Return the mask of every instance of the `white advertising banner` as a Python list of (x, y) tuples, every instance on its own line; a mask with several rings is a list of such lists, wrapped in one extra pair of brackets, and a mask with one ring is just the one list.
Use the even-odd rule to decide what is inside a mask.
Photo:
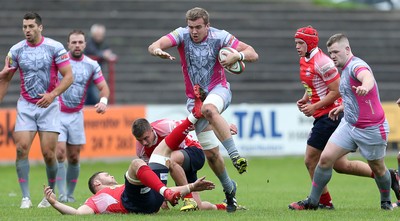
[[(241, 104), (239, 105), (232, 105), (222, 114), (228, 122), (236, 125), (238, 129), (238, 134), (233, 137), (240, 153), (244, 156), (265, 156), (288, 155), (302, 155), (305, 151), (307, 137), (312, 126), (313, 118), (309, 118), (303, 115), (297, 108), (296, 104)], [(148, 121), (152, 121), (164, 118), (174, 119), (178, 120), (183, 119), (188, 115), (185, 105), (147, 105), (146, 113)], [(226, 152), (221, 144), (221, 152), (226, 155)]]

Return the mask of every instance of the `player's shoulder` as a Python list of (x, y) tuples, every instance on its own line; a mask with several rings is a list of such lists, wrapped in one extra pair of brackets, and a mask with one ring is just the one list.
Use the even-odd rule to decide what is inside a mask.
[(330, 65), (334, 65), (334, 64), (331, 58), (327, 55), (326, 55), (320, 48), (316, 54), (315, 54), (314, 58), (314, 62), (320, 66), (328, 64)]
[(48, 37), (44, 37), (44, 39), (43, 43), (48, 44), (56, 45), (60, 45), (61, 44), (62, 46), (62, 43), (54, 39)]
[(231, 35), (230, 34), (228, 31), (221, 29), (216, 28), (214, 27), (210, 27), (209, 30), (211, 36), (220, 37), (222, 36), (223, 37), (227, 35)]
[(10, 48), (10, 51), (14, 51), (25, 46), (26, 44), (27, 46), (27, 42), (24, 38), (24, 40), (22, 40), (15, 44)]
[(83, 59), (82, 61), (91, 65), (92, 66), (99, 66), (99, 63), (95, 60), (86, 55), (83, 55)]

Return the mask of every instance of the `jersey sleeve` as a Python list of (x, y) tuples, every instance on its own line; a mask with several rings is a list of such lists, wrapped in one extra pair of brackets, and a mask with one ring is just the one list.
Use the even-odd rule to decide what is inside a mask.
[(16, 51), (15, 53), (15, 49), (14, 51), (12, 47), (10, 50), (11, 51), (9, 51), (7, 56), (9, 57), (9, 66), (15, 69), (16, 70), (19, 66)]
[(172, 46), (176, 46), (180, 44), (181, 44), (181, 43), (183, 39), (183, 34), (186, 29), (182, 27), (179, 27), (168, 34), (165, 36), (169, 38), (172, 44)]
[(69, 55), (65, 48), (64, 47), (61, 43), (57, 42), (55, 45), (54, 57), (55, 61), (56, 64), (58, 68), (60, 68), (68, 64), (69, 64)]
[(234, 36), (228, 32), (224, 30), (221, 30), (219, 34), (223, 35), (225, 36), (223, 44), (224, 44), (223, 47), (231, 47), (235, 49), (236, 49), (239, 43), (239, 40)]
[(325, 56), (320, 56), (318, 60), (317, 58), (316, 61), (315, 67), (316, 71), (321, 77), (324, 82), (326, 82), (327, 85), (331, 83), (337, 79), (340, 78), (340, 75), (336, 67), (333, 62), (329, 57)]
[(93, 81), (95, 84), (99, 84), (101, 82), (105, 80), (103, 73), (102, 75), (102, 70), (98, 62), (97, 61), (93, 61), (92, 63), (93, 71)]

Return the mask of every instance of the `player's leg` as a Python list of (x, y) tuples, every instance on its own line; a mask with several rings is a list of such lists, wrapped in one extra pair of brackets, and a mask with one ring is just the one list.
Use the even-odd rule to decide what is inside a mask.
[[(307, 140), (307, 145), (305, 157), (305, 161), (306, 167), (310, 175), (311, 179), (315, 176), (313, 175), (316, 167), (320, 158), (322, 152), (327, 144), (329, 139), (338, 126), (343, 115), (340, 115), (338, 120), (333, 120), (329, 118), (327, 114), (317, 118), (316, 118), (311, 129), (309, 136)], [(319, 208), (324, 209), (334, 209), (331, 197), (327, 187), (324, 187), (321, 196), (319, 204)]]
[(384, 158), (380, 158), (382, 159), (372, 160), (368, 160), (368, 163), (370, 166), (375, 175), (375, 179), (377, 186), (378, 186), (381, 197), (381, 208), (385, 210), (392, 210), (393, 208), (391, 202), (390, 191), (391, 179), (389, 171), (386, 167), (384, 162)]
[[(230, 130), (230, 125), (226, 121), (221, 115), (222, 112), (227, 109), (230, 104), (232, 96), (230, 89), (217, 84), (207, 95), (203, 103), (201, 110), (203, 114), (206, 119), (202, 120), (196, 124), (196, 132), (197, 134), (203, 131), (208, 124), (211, 124), (215, 133), (222, 144), (227, 151), (233, 163), (233, 164), (240, 174), (247, 170), (247, 160), (240, 156), (237, 149)], [(194, 88), (195, 94), (197, 99), (204, 99), (204, 92), (197, 90), (202, 90), (196, 84)], [(190, 111), (193, 105), (192, 101), (188, 98), (187, 106)]]
[(24, 208), (22, 209), (33, 207), (30, 199), (29, 182), (29, 174), (30, 170), (29, 157), (28, 159), (30, 149), (35, 136), (36, 132), (30, 131), (17, 131), (19, 132), (14, 132), (13, 137), (15, 142), (16, 148), (16, 168), (18, 179), (19, 184), (22, 192), (22, 199), (20, 208)]
[(310, 194), (308, 198), (304, 200), (297, 202), (291, 203), (288, 208), (294, 210), (317, 209), (318, 207), (319, 203), (323, 190), (330, 180), (332, 176), (333, 166), (337, 159), (343, 156), (349, 152), (350, 150), (344, 149), (332, 142), (328, 142), (325, 148), (320, 157), (319, 163), (316, 167), (313, 177), (312, 186)]
[(65, 141), (63, 142), (60, 141), (61, 134), (60, 134), (56, 149), (56, 155), (58, 164), (58, 168), (56, 180), (56, 184), (59, 191), (59, 201), (64, 203), (69, 201), (67, 199), (66, 184), (66, 167), (65, 163), (66, 155), (66, 145), (67, 145)]
[(214, 131), (205, 131), (197, 135), (198, 138), (202, 146), (209, 165), (212, 170), (219, 180), (223, 188), (227, 202), (228, 206), (227, 207), (227, 212), (232, 212), (236, 211), (237, 204), (236, 197), (236, 185), (234, 181), (230, 178), (227, 171), (225, 167), (224, 160), (219, 150), (218, 144), (219, 144), (218, 140), (213, 132)]
[(346, 122), (347, 121), (342, 120), (340, 124), (330, 137), (328, 142), (321, 154), (320, 159), (316, 168), (314, 172), (312, 184), (311, 192), (308, 198), (304, 200), (297, 202), (292, 203), (289, 205), (289, 209), (297, 210), (312, 209), (318, 209), (318, 203), (322, 194), (323, 190), (330, 180), (331, 179), (333, 167), (336, 161), (348, 153), (357, 149), (357, 146), (352, 137), (351, 134), (353, 127)]
[(67, 193), (67, 198), (68, 202), (75, 202), (74, 193), (75, 188), (78, 181), (79, 176), (80, 172), (80, 152), (86, 142), (86, 137), (84, 131), (84, 124), (83, 111), (79, 111), (68, 115), (67, 119), (69, 123), (67, 127), (68, 127), (67, 155), (68, 166), (66, 175)]
[(18, 179), (19, 184), (22, 192), (22, 197), (21, 204), (20, 208), (29, 208), (33, 206), (30, 199), (29, 184), (29, 173), (30, 169), (29, 158), (29, 154), (33, 140), (37, 132), (37, 126), (35, 117), (40, 111), (35, 104), (31, 104), (24, 99), (19, 99), (17, 103), (17, 114), (14, 132), (13, 136), (16, 147), (16, 168)]
[(340, 158), (339, 158), (334, 165), (334, 170), (338, 173), (351, 175), (374, 178), (374, 174), (368, 164), (362, 161), (358, 160), (350, 160), (346, 157), (348, 156), (344, 156)]
[[(310, 176), (311, 180), (313, 180), (315, 170), (321, 155), (322, 151), (323, 150), (321, 150), (309, 145), (307, 145), (306, 150), (304, 161), (308, 172)], [(319, 207), (322, 209), (334, 209), (334, 207), (332, 203), (332, 199), (328, 190), (327, 186), (325, 186), (322, 192), (321, 197), (319, 203)]]
[(76, 145), (68, 144), (67, 147), (67, 158), (68, 164), (66, 176), (67, 192), (67, 198), (68, 202), (75, 202), (74, 193), (75, 188), (78, 181), (79, 176), (80, 172), (80, 150), (81, 150), (83, 146), (81, 145)]
[[(177, 203), (180, 197), (180, 193), (167, 188), (166, 184), (168, 177), (168, 168), (166, 165), (162, 165), (155, 162), (148, 165), (142, 160), (138, 158), (134, 158), (125, 174), (125, 189), (121, 197), (121, 201), (126, 209), (132, 212), (139, 213), (153, 213), (157, 212), (164, 201), (164, 198), (174, 205)], [(143, 192), (145, 185), (153, 190), (149, 191)]]
[[(40, 144), (42, 153), (46, 167), (46, 171), (48, 182), (48, 186), (50, 186), (50, 188), (54, 190), (56, 181), (58, 166), (57, 160), (56, 157), (56, 152), (55, 154), (57, 143), (58, 137), (58, 133), (55, 132), (39, 131)], [(39, 203), (38, 207), (41, 208), (49, 207), (51, 206), (48, 202), (46, 198), (42, 198), (44, 199)]]
[(226, 121), (221, 115), (223, 108), (224, 101), (219, 95), (211, 94), (207, 96), (202, 107), (202, 112), (204, 116), (209, 122), (212, 127), (215, 134), (227, 151), (233, 163), (233, 164), (240, 174), (246, 172), (247, 168), (247, 159), (240, 157), (231, 133), (230, 130), (230, 125)]
[[(177, 185), (185, 185), (189, 183), (194, 183), (197, 179), (197, 173), (204, 165), (205, 161), (205, 157), (202, 149), (193, 145), (186, 148), (178, 151), (174, 151), (171, 156), (171, 161), (177, 163), (179, 167), (181, 167), (184, 172), (186, 178), (185, 183), (181, 183), (177, 182)], [(194, 200), (192, 193), (188, 193), (184, 198), (184, 204), (179, 211), (193, 211), (199, 209), (198, 205), (201, 204), (200, 198)]]
[[(48, 182), (49, 187), (54, 190), (55, 186), (58, 167), (56, 155), (56, 148), (58, 140), (58, 136), (60, 132), (61, 124), (60, 116), (61, 114), (59, 102), (56, 98), (47, 108), (40, 108), (40, 113), (38, 118), (36, 122), (38, 130), (42, 154), (46, 165), (46, 171)], [(49, 207), (51, 206), (48, 202), (45, 196), (38, 206), (40, 208)]]
[(367, 161), (372, 170), (375, 175), (375, 180), (379, 190), (381, 198), (381, 208), (384, 210), (392, 210), (393, 208), (391, 202), (390, 187), (391, 189), (391, 177), (390, 173), (385, 164), (384, 160), (386, 153), (387, 142), (387, 138), (389, 131), (389, 126), (386, 120), (384, 123), (378, 126), (369, 128), (363, 129), (356, 128), (353, 133), (361, 154)]

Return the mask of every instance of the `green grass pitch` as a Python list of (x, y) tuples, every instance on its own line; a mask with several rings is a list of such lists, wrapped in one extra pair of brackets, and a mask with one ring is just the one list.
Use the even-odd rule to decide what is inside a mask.
[[(400, 209), (395, 208), (394, 211), (381, 211), (380, 206), (380, 200), (375, 181), (371, 178), (358, 177), (334, 173), (329, 187), (336, 209), (332, 211), (323, 210), (311, 211), (292, 211), (287, 208), (289, 203), (304, 199), (310, 191), (310, 181), (304, 165), (302, 156), (286, 157), (249, 158), (249, 167), (247, 173), (240, 175), (235, 171), (229, 160), (226, 161), (229, 174), (238, 184), (237, 198), (240, 205), (244, 205), (249, 210), (232, 213), (227, 213), (223, 211), (196, 211), (183, 213), (179, 211), (179, 206), (173, 207), (168, 211), (162, 211), (153, 215), (138, 215), (134, 214), (126, 215), (114, 214), (102, 215), (74, 216), (62, 215), (52, 208), (41, 209), (35, 208), (43, 197), (42, 188), (46, 181), (44, 164), (31, 164), (30, 186), (33, 208), (26, 210), (19, 209), (21, 194), (18, 184), (14, 165), (0, 165), (1, 176), (0, 207), (0, 220), (132, 220), (144, 220), (148, 221), (157, 220), (175, 221), (188, 220), (204, 221), (217, 220), (322, 220), (400, 220)], [(115, 162), (85, 162), (81, 164), (81, 173), (75, 194), (77, 202), (69, 204), (75, 208), (82, 204), (90, 195), (87, 185), (87, 180), (94, 171), (106, 171), (114, 175), (119, 182), (123, 183), (123, 175), (129, 164), (129, 160)], [(221, 186), (207, 165), (199, 172), (200, 176), (205, 175), (210, 180), (214, 181), (217, 185), (216, 190), (201, 193), (201, 199), (216, 203), (221, 202), (224, 198)], [(397, 162), (394, 154), (386, 157), (386, 165), (391, 168), (397, 168)], [(351, 155), (352, 159), (362, 159), (356, 155)], [(391, 201), (395, 200), (393, 192)]]

